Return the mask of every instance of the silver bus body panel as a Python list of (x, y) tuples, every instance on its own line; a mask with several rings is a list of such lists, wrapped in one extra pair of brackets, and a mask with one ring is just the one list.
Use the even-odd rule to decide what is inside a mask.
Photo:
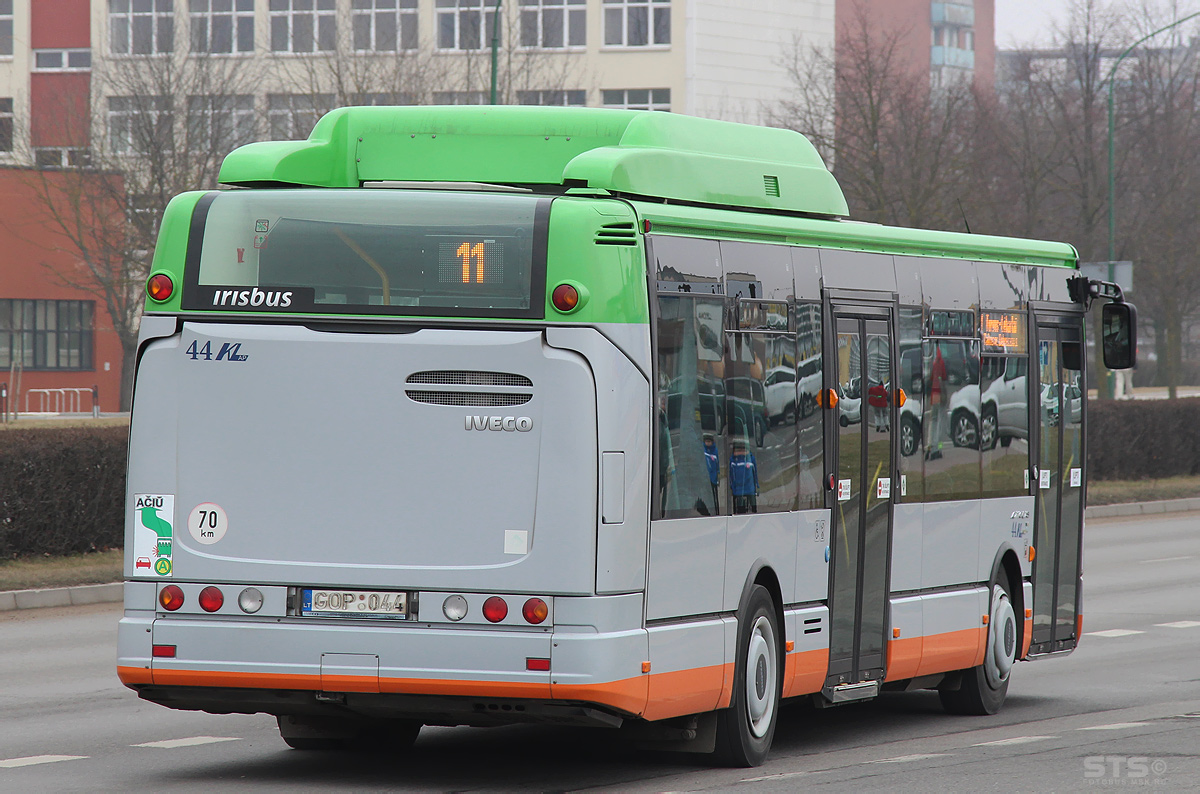
[[(151, 341), (141, 356), (132, 432), (128, 493), (174, 495), (173, 579), (207, 581), (586, 594), (594, 591), (595, 497), (597, 477), (595, 386), (589, 366), (578, 354), (544, 345), (541, 332), (428, 329), (396, 334), (323, 333), (296, 326), (185, 323), (181, 335)], [(405, 392), (438, 388), (404, 383), (409, 374), (432, 369), (522, 374), (534, 383), (524, 404), (489, 407), (419, 403)], [(200, 544), (185, 526), (191, 509), (206, 503), (220, 505), (228, 517), (229, 530), (216, 543)], [(490, 418), (509, 415), (529, 418), (524, 432)], [(215, 359), (223, 345), (237, 345), (243, 360)], [(134, 568), (133, 555), (127, 555), (125, 577), (159, 578)], [(132, 547), (136, 516), (132, 506), (127, 515), (127, 547)], [(207, 346), (214, 360), (188, 354)]]

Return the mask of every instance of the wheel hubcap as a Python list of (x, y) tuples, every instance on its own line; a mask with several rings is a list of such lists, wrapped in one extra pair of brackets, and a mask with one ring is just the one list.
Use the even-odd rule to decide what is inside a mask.
[(989, 685), (993, 688), (999, 688), (1008, 678), (1015, 660), (1017, 631), (1015, 614), (1008, 595), (1000, 586), (994, 586), (993, 591), (984, 669)]
[(766, 734), (772, 722), (775, 706), (775, 695), (777, 688), (778, 667), (776, 658), (777, 650), (773, 627), (767, 617), (761, 615), (753, 625), (749, 641), (746, 670), (754, 672), (746, 677), (746, 699), (749, 727), (754, 736), (761, 738)]

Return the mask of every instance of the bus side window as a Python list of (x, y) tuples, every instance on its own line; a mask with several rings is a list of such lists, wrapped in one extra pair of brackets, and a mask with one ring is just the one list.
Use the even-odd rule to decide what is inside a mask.
[(823, 457), (824, 411), (819, 409), (817, 401), (823, 381), (822, 350), (822, 308), (820, 303), (797, 303), (795, 310), (797, 333), (797, 431), (799, 439), (798, 475), (799, 479), (799, 509), (818, 509), (824, 507), (824, 490), (822, 486), (824, 463)]

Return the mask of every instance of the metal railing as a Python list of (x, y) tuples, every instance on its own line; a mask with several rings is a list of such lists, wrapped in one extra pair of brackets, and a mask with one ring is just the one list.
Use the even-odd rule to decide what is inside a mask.
[(30, 397), (37, 397), (39, 413), (82, 413), (83, 399), (85, 395), (89, 398), (90, 404), (89, 410), (94, 418), (99, 416), (98, 386), (91, 387), (70, 387), (29, 389), (25, 391), (24, 413), (30, 413)]

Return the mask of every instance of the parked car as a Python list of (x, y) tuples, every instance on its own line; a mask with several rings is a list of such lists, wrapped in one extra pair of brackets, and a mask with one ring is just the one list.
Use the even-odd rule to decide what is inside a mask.
[(768, 426), (768, 414), (765, 391), (762, 382), (752, 377), (732, 377), (726, 379), (726, 404), (728, 408), (727, 424), (735, 435), (752, 436), (756, 446), (762, 447)]
[(788, 423), (793, 422), (796, 414), (797, 403), (796, 372), (791, 366), (780, 366), (769, 369), (764, 380), (765, 399), (769, 422), (772, 426), (781, 421)]

